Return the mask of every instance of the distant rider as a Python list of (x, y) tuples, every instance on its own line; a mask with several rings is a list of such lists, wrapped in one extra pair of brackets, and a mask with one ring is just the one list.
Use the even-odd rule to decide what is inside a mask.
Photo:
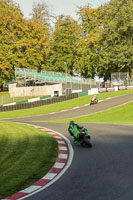
[(96, 95), (94, 95), (91, 99), (91, 103), (90, 104), (94, 103), (98, 103), (98, 99)]
[(91, 100), (94, 101), (98, 100), (97, 99), (97, 96), (95, 95), (94, 95)]
[(70, 134), (70, 135), (74, 137), (74, 142), (73, 140), (74, 144), (77, 144), (78, 142), (78, 140), (77, 140), (79, 132), (81, 132), (85, 129), (84, 128), (83, 126), (79, 126), (79, 125), (74, 123), (74, 121), (70, 121), (68, 130)]

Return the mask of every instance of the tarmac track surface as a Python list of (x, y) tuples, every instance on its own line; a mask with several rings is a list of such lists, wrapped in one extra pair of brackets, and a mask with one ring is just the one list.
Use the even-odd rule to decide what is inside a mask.
[[(133, 143), (133, 126), (131, 125), (92, 124), (82, 124), (87, 128), (92, 138), (91, 141), (93, 145), (91, 149), (83, 147), (79, 145), (73, 145), (74, 152), (74, 156), (73, 161), (69, 169), (56, 182), (49, 187), (42, 191), (24, 199), (29, 200), (95, 200), (133, 200), (133, 149), (132, 151)], [(30, 122), (28, 121), (38, 120), (67, 118), (77, 116), (84, 115), (103, 110), (108, 109), (111, 107), (133, 100), (133, 94), (131, 95), (126, 95), (101, 102), (96, 105), (84, 107), (77, 109), (55, 114), (15, 119), (10, 121), (24, 122), (49, 128), (59, 132), (66, 136), (72, 143), (72, 139), (69, 135), (67, 130), (68, 124), (47, 123), (37, 122)]]

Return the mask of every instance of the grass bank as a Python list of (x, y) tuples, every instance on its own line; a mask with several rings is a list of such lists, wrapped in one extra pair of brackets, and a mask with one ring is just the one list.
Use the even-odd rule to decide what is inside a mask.
[(55, 138), (45, 132), (32, 127), (15, 123), (9, 122), (0, 121), (0, 178), (0, 199), (15, 193), (25, 188), (33, 183), (37, 180), (45, 175), (53, 165), (57, 156), (57, 151), (58, 147)]
[(0, 105), (2, 105), (10, 103), (22, 101), (27, 100), (32, 98), (36, 98), (36, 96), (34, 97), (10, 97), (10, 96), (9, 92), (0, 92)]
[(72, 118), (68, 119), (54, 120), (50, 121), (50, 119), (48, 122), (64, 123), (68, 123), (72, 120), (73, 120), (77, 123), (99, 123), (122, 124), (133, 124), (133, 103), (129, 103), (115, 108), (113, 108), (109, 110), (93, 114), (82, 117)]
[[(19, 110), (14, 111), (2, 112), (0, 114), (0, 118), (14, 118), (18, 117), (33, 116), (43, 114), (47, 114), (52, 112), (56, 112), (62, 110), (68, 109), (79, 106), (89, 103), (92, 96), (93, 95), (88, 95), (90, 96), (84, 96), (74, 99), (63, 102), (47, 105), (42, 106), (29, 109)], [(97, 94), (97, 96), (99, 100), (111, 97), (113, 97), (128, 94), (133, 94), (133, 90), (125, 90), (121, 91), (109, 92)]]

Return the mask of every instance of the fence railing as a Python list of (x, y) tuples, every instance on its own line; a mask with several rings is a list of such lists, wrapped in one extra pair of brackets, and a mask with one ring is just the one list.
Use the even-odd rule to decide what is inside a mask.
[(17, 76), (22, 77), (26, 79), (36, 80), (47, 82), (62, 83), (66, 83), (68, 82), (73, 83), (86, 84), (90, 84), (95, 85), (95, 81), (96, 80), (77, 77), (71, 76), (67, 76), (69, 75), (54, 72), (46, 71), (42, 71), (39, 73), (38, 74), (37, 70), (31, 69), (21, 68), (16, 68), (15, 71), (16, 78)]

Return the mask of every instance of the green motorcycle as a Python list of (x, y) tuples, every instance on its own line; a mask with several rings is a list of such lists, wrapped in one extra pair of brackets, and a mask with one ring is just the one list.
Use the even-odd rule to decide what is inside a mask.
[(86, 128), (82, 128), (80, 131), (77, 127), (78, 126), (70, 126), (69, 129), (68, 129), (71, 135), (74, 136), (76, 143), (80, 143), (82, 147), (83, 146), (88, 146), (90, 149), (92, 146), (92, 144), (90, 142), (90, 135), (89, 137), (88, 132)]

